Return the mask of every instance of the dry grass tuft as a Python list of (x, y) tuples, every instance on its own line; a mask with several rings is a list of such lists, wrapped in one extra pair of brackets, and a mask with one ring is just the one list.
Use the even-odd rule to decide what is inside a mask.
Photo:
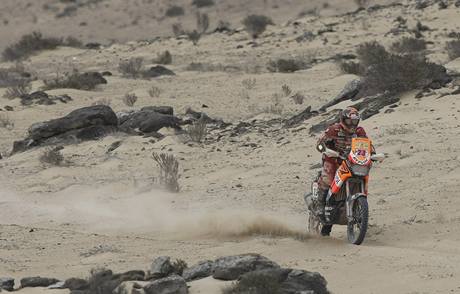
[(180, 176), (179, 171), (179, 163), (175, 156), (171, 154), (161, 153), (160, 154), (153, 152), (153, 158), (159, 167), (160, 169), (160, 182), (165, 185), (168, 190), (172, 192), (179, 192), (180, 190), (179, 180)]
[(206, 136), (207, 132), (207, 126), (206, 122), (202, 116), (200, 119), (199, 119), (187, 128), (187, 132), (189, 135), (192, 141), (199, 143), (203, 142)]
[(123, 101), (126, 106), (133, 107), (136, 102), (137, 102), (138, 98), (134, 93), (126, 93), (123, 98)]

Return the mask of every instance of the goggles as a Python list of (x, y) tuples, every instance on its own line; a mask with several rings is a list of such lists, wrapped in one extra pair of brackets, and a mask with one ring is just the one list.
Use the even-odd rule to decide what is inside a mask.
[(350, 126), (354, 126), (354, 127), (358, 126), (358, 125), (360, 121), (360, 119), (354, 119), (346, 118), (344, 121), (346, 125)]

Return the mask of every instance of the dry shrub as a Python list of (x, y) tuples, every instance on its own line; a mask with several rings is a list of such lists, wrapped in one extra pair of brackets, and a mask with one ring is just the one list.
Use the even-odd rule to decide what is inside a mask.
[(184, 270), (189, 267), (188, 266), (187, 264), (184, 260), (180, 259), (176, 259), (172, 264), (173, 272), (180, 276), (182, 275)]
[(153, 154), (153, 158), (159, 167), (160, 169), (160, 182), (165, 185), (168, 190), (172, 192), (179, 192), (180, 190), (179, 182), (178, 181), (180, 177), (179, 170), (179, 163), (177, 159), (172, 154), (168, 154), (162, 153), (158, 154), (154, 152)]
[(127, 60), (120, 61), (118, 68), (119, 72), (124, 76), (126, 77), (137, 78), (141, 77), (143, 73), (143, 67), (144, 59), (141, 57), (134, 57)]
[(190, 41), (196, 46), (198, 43), (201, 37), (201, 33), (200, 33), (196, 30), (192, 30), (194, 31), (189, 31), (185, 32), (185, 33)]
[(216, 5), (215, 4), (214, 0), (193, 0), (192, 2), (192, 6), (193, 5), (199, 8), (210, 6)]
[(271, 275), (262, 273), (257, 271), (255, 272), (250, 272), (242, 276), (241, 279), (236, 282), (232, 285), (228, 287), (223, 289), (223, 294), (278, 294), (282, 293), (281, 288), (281, 284), (279, 280)]
[(455, 40), (447, 42), (446, 47), (446, 49), (448, 53), (449, 58), (452, 59), (452, 60), (460, 57), (460, 38), (457, 40)]
[(264, 112), (278, 115), (282, 115), (284, 109), (284, 105), (282, 103), (281, 99), (281, 95), (277, 93), (275, 93), (274, 95), (273, 93), (271, 104), (264, 109)]
[(61, 149), (62, 151), (62, 147), (57, 147), (55, 148), (49, 148), (45, 150), (42, 154), (39, 159), (41, 163), (50, 165), (59, 166), (63, 163), (64, 159), (64, 157), (60, 151)]
[(167, 50), (157, 56), (157, 57), (153, 62), (158, 64), (167, 65), (172, 63), (172, 57), (171, 53)]
[(291, 97), (293, 100), (295, 104), (299, 104), (299, 105), (304, 103), (305, 97), (306, 96), (304, 96), (298, 92)]
[(256, 38), (265, 31), (267, 26), (269, 25), (273, 25), (274, 24), (271, 18), (268, 17), (263, 15), (248, 15), (243, 21), (243, 26), (244, 24), (246, 30), (254, 39)]
[(137, 102), (138, 98), (134, 93), (126, 93), (123, 98), (123, 100), (124, 104), (130, 107), (135, 106), (133, 105)]
[(176, 38), (178, 37), (186, 34), (183, 28), (181, 23), (174, 23), (172, 26), (172, 30), (174, 35)]
[(184, 9), (181, 7), (176, 5), (172, 5), (174, 6), (169, 7), (166, 11), (165, 15), (168, 17), (175, 17), (184, 15)]
[(244, 79), (242, 82), (243, 87), (248, 90), (250, 90), (254, 88), (256, 84), (257, 81), (254, 77), (253, 79), (249, 78), (248, 79)]
[(362, 75), (364, 70), (363, 69), (360, 63), (358, 62), (348, 61), (350, 62), (341, 61), (339, 64), (340, 69), (343, 73), (350, 74), (358, 75)]
[(391, 47), (391, 50), (397, 53), (402, 54), (412, 54), (421, 52), (425, 50), (426, 50), (426, 41), (422, 39), (420, 39), (409, 37), (405, 37), (400, 40), (393, 43)]
[(281, 89), (284, 96), (288, 96), (292, 93), (292, 89), (286, 84), (285, 83), (282, 87), (282, 89)]
[(209, 18), (208, 14), (204, 13), (200, 13), (198, 12), (196, 16), (197, 20), (197, 28), (200, 33), (205, 33), (209, 27)]
[(311, 61), (306, 59), (300, 58), (293, 58), (285, 59), (281, 58), (276, 60), (271, 60), (268, 64), (267, 69), (271, 72), (291, 73), (296, 71), (301, 70), (307, 69), (311, 67), (310, 62)]
[(15, 86), (11, 87), (8, 88), (4, 94), (3, 97), (9, 99), (21, 98), (22, 97), (29, 94), (31, 90), (31, 86), (29, 82), (24, 82), (23, 84), (19, 84)]
[(387, 51), (383, 46), (376, 42), (371, 42), (360, 45), (357, 51), (360, 63), (364, 70), (363, 77), (363, 94), (370, 95), (381, 93), (388, 91), (395, 94), (429, 85), (434, 81), (440, 81), (444, 80), (446, 75), (444, 67), (430, 62), (423, 56), (410, 54), (402, 55), (392, 54)]
[(70, 37), (66, 39), (60, 38), (49, 37), (45, 37), (39, 32), (33, 32), (33, 33), (25, 35), (16, 43), (7, 47), (2, 54), (3, 59), (7, 61), (14, 61), (23, 59), (27, 58), (36, 53), (45, 50), (50, 50), (55, 49), (59, 46), (64, 46), (81, 47), (82, 43), (76, 39)]
[(24, 66), (20, 63), (16, 63), (14, 66), (7, 68), (0, 68), (0, 87), (12, 87), (25, 84), (30, 83), (31, 75), (27, 72), (26, 71)]
[(206, 136), (207, 132), (207, 125), (205, 120), (203, 117), (199, 117), (201, 118), (199, 119), (187, 128), (187, 131), (192, 141), (199, 143), (203, 141)]
[(45, 80), (43, 89), (45, 90), (60, 89), (65, 88), (72, 89), (76, 89), (89, 91), (90, 90), (94, 90), (98, 85), (107, 83), (107, 81), (100, 73), (94, 72), (80, 73), (77, 69), (72, 72), (61, 75), (57, 73), (54, 79)]
[(12, 119), (10, 118), (8, 114), (0, 113), (0, 128), (5, 128), (9, 130), (13, 129), (14, 127), (14, 123)]
[(158, 98), (161, 94), (161, 89), (155, 86), (152, 86), (148, 91), (149, 96), (152, 98)]

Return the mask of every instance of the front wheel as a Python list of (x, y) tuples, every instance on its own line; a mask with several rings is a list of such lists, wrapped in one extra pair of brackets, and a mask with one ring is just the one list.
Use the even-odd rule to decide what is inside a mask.
[(368, 207), (368, 203), (366, 197), (358, 197), (353, 203), (352, 211), (353, 213), (353, 220), (348, 222), (347, 231), (348, 238), (349, 242), (356, 245), (360, 245), (363, 241), (365, 237), (367, 231), (368, 225), (368, 214), (369, 216)]

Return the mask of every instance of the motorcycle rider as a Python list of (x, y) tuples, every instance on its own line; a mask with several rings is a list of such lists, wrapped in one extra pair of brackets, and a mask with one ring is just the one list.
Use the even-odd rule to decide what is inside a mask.
[[(323, 134), (318, 141), (317, 146), (318, 151), (323, 152), (322, 145), (337, 152), (341, 155), (345, 156), (350, 152), (352, 139), (356, 137), (367, 137), (365, 130), (362, 127), (358, 126), (361, 118), (358, 110), (352, 107), (348, 107), (340, 113), (340, 121), (329, 126), (327, 130)], [(322, 170), (318, 179), (318, 199), (322, 209), (321, 214), (326, 223), (322, 228), (321, 234), (324, 236), (329, 236), (332, 228), (332, 224), (326, 224), (330, 222), (330, 213), (333, 208), (329, 200), (334, 196), (332, 195), (328, 195), (329, 188), (335, 176), (335, 174), (342, 160), (339, 158), (332, 158), (323, 154), (322, 161)]]

